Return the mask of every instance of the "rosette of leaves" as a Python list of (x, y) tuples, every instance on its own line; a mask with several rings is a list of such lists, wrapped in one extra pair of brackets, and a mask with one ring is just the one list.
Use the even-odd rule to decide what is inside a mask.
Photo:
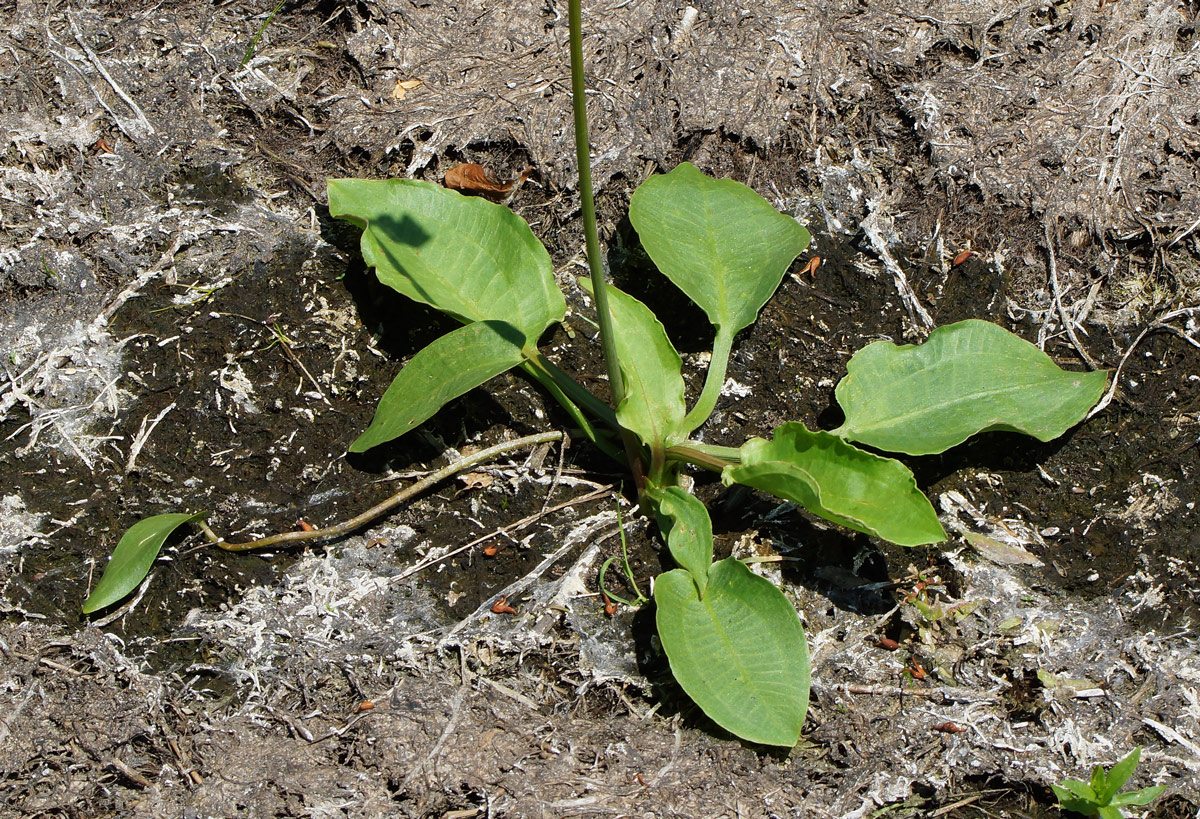
[(679, 472), (688, 463), (717, 471), (726, 484), (741, 483), (782, 497), (833, 523), (906, 546), (938, 543), (947, 537), (933, 508), (906, 465), (879, 452), (938, 453), (984, 430), (1015, 430), (1049, 441), (1083, 418), (1105, 387), (1106, 373), (1065, 372), (1037, 348), (991, 323), (971, 320), (935, 330), (922, 346), (874, 342), (853, 357), (835, 393), (847, 419), (840, 429), (820, 432), (791, 421), (736, 448), (711, 446), (692, 439), (716, 406), (737, 332), (752, 324), (810, 238), (805, 227), (739, 182), (710, 179), (689, 163), (644, 182), (632, 197), (629, 217), (654, 265), (703, 311), (713, 328), (713, 350), (702, 390), (689, 407), (679, 356), (661, 322), (644, 303), (608, 284), (608, 302), (625, 393), (615, 408), (602, 402), (546, 358), (538, 346), (540, 335), (565, 316), (565, 302), (555, 283), (550, 257), (522, 218), (500, 205), (417, 180), (329, 180), (330, 212), (362, 228), (361, 253), (382, 283), (457, 320), (462, 325), (418, 352), (406, 363), (381, 398), (370, 426), (349, 447), (360, 452), (412, 431), (448, 402), (509, 369), (519, 368), (547, 388), (585, 435), (615, 457), (633, 456), (644, 502), (657, 516), (676, 568), (659, 576), (653, 588), (658, 632), (673, 673), (683, 690), (720, 726), (747, 741), (788, 747), (798, 742), (807, 707), (810, 669), (805, 636), (796, 608), (783, 592), (735, 557), (713, 562), (712, 526), (704, 504), (680, 487)]

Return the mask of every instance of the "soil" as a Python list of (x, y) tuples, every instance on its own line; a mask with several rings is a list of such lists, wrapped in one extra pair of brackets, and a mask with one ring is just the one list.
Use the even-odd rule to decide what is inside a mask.
[(324, 178), (409, 176), (437, 182), (456, 162), (479, 162), (504, 182), (532, 170), (509, 203), (548, 247), (571, 310), (542, 349), (602, 395), (604, 373), (582, 289), (582, 236), (573, 179), (564, 4), (284, 3), (274, 15), (250, 2), (77, 5), (0, 0), (0, 353), (0, 816), (1059, 816), (1049, 786), (1144, 747), (1131, 787), (1168, 786), (1146, 816), (1200, 816), (1200, 512), (1200, 231), (1197, 10), (1194, 3), (1006, 4), (773, 4), (588, 3), (585, 22), (598, 205), (613, 278), (662, 315), (698, 394), (710, 332), (699, 314), (647, 265), (625, 212), (638, 182), (683, 160), (745, 183), (810, 226), (822, 264), (811, 277), (796, 267), (735, 347), (725, 393), (703, 439), (732, 446), (790, 419), (830, 430), (841, 422), (833, 391), (851, 353), (876, 338), (918, 342), (932, 325), (985, 317), (1037, 343), (1065, 367), (1114, 370), (1111, 402), (1053, 443), (993, 432), (941, 456), (907, 459), (954, 538), (936, 548), (908, 550), (843, 531), (765, 495), (695, 474), (723, 554), (786, 556), (766, 570), (802, 612), (813, 658), (813, 702), (800, 746), (787, 752), (740, 743), (704, 719), (672, 682), (646, 606), (605, 615), (596, 580), (604, 559), (619, 554), (618, 507), (640, 590), (670, 562), (617, 465), (579, 440), (518, 451), (438, 486), (361, 532), (328, 545), (233, 555), (181, 532), (133, 599), (89, 619), (78, 609), (124, 529), (147, 514), (207, 510), (212, 528), (233, 540), (343, 520), (468, 451), (571, 422), (530, 380), (508, 373), (452, 403), (421, 429), (362, 457), (345, 453), (404, 360), (453, 325), (382, 287), (363, 266), (354, 229), (327, 216)]

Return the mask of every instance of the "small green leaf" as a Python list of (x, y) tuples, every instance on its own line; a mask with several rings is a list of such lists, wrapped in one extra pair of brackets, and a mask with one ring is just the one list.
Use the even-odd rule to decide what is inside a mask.
[(1103, 806), (1093, 810), (1095, 810), (1095, 815), (1100, 819), (1124, 819), (1124, 815), (1117, 807), (1107, 806)]
[(412, 299), (432, 306), (465, 323), (497, 319), (516, 326), (526, 338), (535, 341), (547, 327), (565, 316), (565, 302), (554, 280), (551, 258), (525, 222), (506, 207), (422, 181), (330, 179), (328, 185), (330, 214), (363, 228), (362, 253), (367, 265), (374, 267), (380, 281)]
[(795, 609), (772, 583), (752, 573), (741, 561), (731, 558), (712, 564), (705, 596), (701, 599), (690, 574), (681, 568), (660, 575), (655, 582), (656, 620), (659, 636), (676, 680), (697, 705), (717, 724), (747, 741), (790, 747), (798, 741), (808, 705), (810, 669), (805, 635)]
[(1158, 785), (1135, 791), (1119, 794), (1113, 797), (1110, 804), (1114, 806), (1143, 806), (1148, 804), (1159, 797), (1166, 788), (1162, 785)]
[(1096, 795), (1097, 803), (1101, 805), (1107, 804), (1113, 794), (1119, 789), (1119, 785), (1109, 790), (1106, 773), (1102, 765), (1098, 765), (1093, 768), (1090, 780), (1090, 786), (1092, 790)]
[(350, 452), (361, 452), (400, 436), (432, 417), (446, 403), (522, 362), (525, 339), (517, 328), (502, 321), (480, 321), (457, 329), (431, 343), (414, 355), (398, 374), (381, 399), (370, 426), (350, 446)]
[(657, 512), (660, 517), (660, 530), (664, 532), (672, 556), (676, 563), (691, 574), (701, 598), (705, 594), (713, 552), (713, 542), (711, 520), (703, 503), (680, 487), (656, 488), (647, 489), (645, 496), (657, 506)]
[(918, 490), (912, 472), (900, 462), (857, 449), (836, 436), (823, 431), (811, 432), (800, 422), (788, 422), (776, 428), (772, 441), (755, 438), (742, 445), (740, 465), (725, 468), (722, 477), (725, 484), (738, 483), (755, 487), (800, 504), (814, 514), (857, 531), (877, 536), (904, 546), (924, 545), (945, 540), (946, 534), (926, 496)]
[(167, 537), (180, 526), (207, 516), (206, 511), (194, 514), (171, 513), (159, 515), (144, 519), (133, 525), (121, 538), (100, 580), (82, 605), (82, 613), (89, 614), (106, 607), (120, 600), (136, 588), (147, 575)]
[[(1066, 787), (1051, 785), (1052, 790), (1058, 799), (1062, 809), (1088, 816), (1096, 815), (1098, 808), (1093, 793), (1091, 796), (1075, 794)], [(1073, 783), (1081, 785), (1091, 794), (1091, 789), (1083, 783), (1072, 780), (1063, 781), (1063, 786)]]
[(1068, 796), (1075, 796), (1079, 798), (1089, 800), (1094, 802), (1097, 797), (1096, 793), (1090, 785), (1079, 780), (1071, 779), (1066, 779), (1061, 782), (1061, 787), (1057, 786), (1052, 786), (1056, 794), (1065, 794)]
[(809, 245), (809, 232), (794, 219), (779, 212), (753, 190), (733, 180), (715, 180), (701, 173), (693, 164), (684, 162), (668, 174), (654, 176), (645, 181), (632, 196), (628, 215), (646, 251), (659, 270), (706, 313), (711, 323), (732, 333), (753, 323), (759, 310), (773, 294), (792, 261)]
[(1103, 778), (1105, 783), (1103, 789), (1095, 788), (1101, 804), (1107, 804), (1111, 799), (1131, 777), (1139, 762), (1142, 746), (1138, 745), (1124, 758), (1113, 766)]
[(848, 363), (848, 374), (836, 387), (836, 399), (846, 414), (845, 424), (834, 433), (846, 439), (887, 451), (918, 455), (940, 453), (980, 432), (992, 430), (1017, 431), (1049, 442), (1080, 421), (1098, 400), (1107, 382), (1107, 371), (1077, 372), (1062, 370), (1037, 347), (988, 321), (968, 320), (934, 330), (924, 344), (899, 346), (887, 341), (874, 342), (858, 352)]
[[(618, 422), (636, 435), (646, 446), (663, 450), (685, 438), (682, 428), (685, 411), (684, 395), (685, 387), (681, 373), (681, 359), (668, 338), (662, 324), (642, 302), (608, 284), (609, 307), (615, 332), (615, 343), (627, 393), (616, 411)], [(579, 280), (589, 293), (593, 292), (591, 279), (583, 278)]]

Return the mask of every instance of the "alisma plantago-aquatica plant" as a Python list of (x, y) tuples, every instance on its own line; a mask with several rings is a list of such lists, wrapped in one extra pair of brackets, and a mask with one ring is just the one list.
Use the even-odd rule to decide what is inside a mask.
[[(723, 482), (762, 489), (846, 528), (910, 547), (947, 539), (938, 517), (906, 465), (875, 451), (917, 455), (943, 452), (979, 432), (1008, 429), (1050, 441), (1081, 420), (1103, 393), (1107, 373), (1063, 371), (1039, 349), (992, 323), (970, 320), (937, 329), (918, 347), (876, 341), (855, 354), (835, 392), (846, 421), (833, 431), (810, 430), (800, 422), (783, 423), (768, 439), (752, 438), (737, 448), (708, 445), (694, 438), (717, 404), (736, 333), (753, 322), (811, 236), (801, 224), (737, 181), (711, 179), (688, 162), (644, 182), (632, 196), (628, 216), (645, 251), (657, 269), (703, 312), (713, 329), (713, 349), (703, 387), (689, 407), (680, 357), (659, 320), (641, 301), (605, 282), (591, 192), (578, 0), (569, 2), (574, 106), (585, 240), (591, 276), (579, 281), (594, 297), (613, 402), (600, 401), (540, 350), (540, 337), (567, 314), (548, 253), (525, 222), (506, 207), (419, 180), (329, 180), (329, 212), (360, 227), (362, 256), (382, 283), (457, 320), (462, 325), (413, 355), (382, 396), (370, 426), (349, 445), (352, 452), (364, 451), (416, 429), (449, 401), (515, 367), (544, 386), (586, 438), (629, 465), (643, 502), (657, 518), (675, 567), (654, 582), (657, 630), (673, 674), (685, 692), (718, 725), (751, 742), (787, 746), (797, 743), (807, 708), (810, 670), (805, 636), (796, 609), (781, 590), (734, 557), (713, 562), (712, 526), (705, 506), (681, 486), (680, 474), (689, 465), (719, 472)], [(133, 526), (121, 541), (85, 612), (112, 604), (140, 582), (168, 534), (199, 515), (159, 515)]]

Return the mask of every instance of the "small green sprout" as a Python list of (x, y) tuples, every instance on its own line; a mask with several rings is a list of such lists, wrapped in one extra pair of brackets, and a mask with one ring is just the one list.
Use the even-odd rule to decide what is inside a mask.
[(603, 563), (599, 575), (599, 584), (602, 594), (606, 601), (606, 610), (612, 605), (609, 601), (614, 601), (630, 607), (634, 607), (650, 601), (643, 594), (638, 586), (629, 560), (626, 537), (619, 502), (617, 506), (618, 529), (620, 537), (624, 573), (630, 586), (637, 595), (636, 600), (630, 601), (610, 591), (605, 584), (605, 577), (609, 566), (618, 558), (614, 555), (610, 557)]
[(1052, 785), (1052, 789), (1059, 800), (1061, 809), (1087, 816), (1097, 816), (1101, 819), (1123, 819), (1122, 807), (1148, 805), (1163, 792), (1165, 786), (1154, 786), (1135, 791), (1117, 793), (1131, 776), (1139, 761), (1142, 746), (1138, 746), (1126, 757), (1105, 773), (1103, 766), (1097, 765), (1093, 771), (1089, 783), (1071, 779), (1064, 780), (1060, 786)]

